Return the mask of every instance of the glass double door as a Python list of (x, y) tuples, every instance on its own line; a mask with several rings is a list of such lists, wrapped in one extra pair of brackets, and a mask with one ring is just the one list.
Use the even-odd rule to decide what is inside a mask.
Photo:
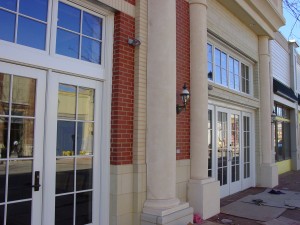
[(98, 121), (96, 116), (99, 110), (101, 82), (94, 81), (16, 65), (0, 62), (0, 195), (0, 224), (7, 225), (54, 225), (72, 225), (95, 224), (99, 219), (99, 214), (93, 209), (99, 209), (99, 201), (94, 200), (99, 197), (99, 179), (94, 171), (99, 171), (99, 155), (99, 141), (93, 137), (100, 135)]
[(239, 111), (231, 110), (217, 107), (216, 114), (216, 167), (217, 177), (220, 182), (221, 190), (221, 198), (251, 186), (250, 169), (250, 115)]

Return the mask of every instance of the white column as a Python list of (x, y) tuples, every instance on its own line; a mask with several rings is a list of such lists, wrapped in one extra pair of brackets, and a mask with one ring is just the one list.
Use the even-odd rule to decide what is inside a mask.
[[(142, 219), (142, 224), (157, 223), (160, 219), (164, 225), (167, 221), (164, 217), (180, 211), (181, 213), (176, 220), (180, 220), (184, 225), (192, 221), (192, 208), (189, 207), (188, 203), (182, 204), (176, 196), (176, 1), (172, 0), (150, 0), (148, 3), (148, 44), (147, 67), (147, 123), (146, 146), (147, 182), (147, 199), (144, 204)], [(179, 218), (185, 217), (182, 221)]]
[(189, 182), (188, 195), (190, 204), (196, 212), (200, 213), (204, 219), (208, 218), (218, 213), (220, 208), (219, 182), (212, 178), (208, 178), (208, 130), (207, 126), (208, 122), (208, 89), (207, 66), (207, 0), (190, 0), (190, 66), (191, 70), (190, 85), (191, 93), (190, 104), (191, 117), (190, 122), (191, 170), (191, 179)]
[(275, 187), (278, 183), (278, 170), (276, 165), (274, 162), (274, 150), (271, 143), (272, 142), (271, 121), (272, 107), (273, 105), (271, 101), (271, 84), (270, 65), (269, 42), (269, 36), (259, 36), (259, 66), (260, 88), (260, 120), (261, 152), (262, 152), (260, 185), (266, 187)]

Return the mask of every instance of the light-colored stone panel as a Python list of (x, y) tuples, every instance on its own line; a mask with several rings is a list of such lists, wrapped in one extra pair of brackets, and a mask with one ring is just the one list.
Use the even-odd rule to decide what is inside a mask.
[(98, 0), (99, 2), (104, 4), (114, 9), (122, 12), (129, 15), (129, 16), (134, 17), (135, 17), (135, 6), (129, 3), (124, 0)]

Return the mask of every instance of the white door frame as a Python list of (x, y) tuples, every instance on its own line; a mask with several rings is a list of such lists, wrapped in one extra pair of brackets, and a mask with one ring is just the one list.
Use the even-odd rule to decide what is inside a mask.
[[(230, 129), (230, 114), (233, 113), (239, 115), (240, 127), (240, 132), (239, 130), (240, 136), (240, 182), (232, 187), (228, 188), (228, 190), (223, 190), (224, 193), (222, 195), (222, 186), (221, 189), (221, 198), (226, 196), (245, 189), (255, 186), (255, 151), (254, 147), (255, 143), (255, 135), (254, 131), (255, 123), (255, 116), (254, 111), (250, 110), (246, 110), (239, 107), (233, 107), (233, 109), (226, 108), (225, 105), (219, 106), (219, 104), (214, 103), (208, 105), (208, 109), (212, 111), (212, 124), (213, 132), (212, 143), (212, 147), (213, 151), (212, 152), (212, 176), (218, 179), (218, 175), (217, 166), (218, 165), (217, 158), (217, 133), (216, 126), (218, 117), (217, 112), (219, 111), (227, 113), (228, 121), (228, 129)], [(250, 116), (250, 178), (244, 179), (244, 166), (243, 144), (243, 116)], [(228, 182), (231, 182), (231, 177), (229, 177)], [(230, 136), (228, 132), (228, 140)]]
[(0, 73), (6, 73), (10, 75), (15, 75), (23, 77), (32, 78), (36, 80), (35, 106), (34, 138), (33, 158), (32, 179), (32, 184), (34, 184), (34, 171), (40, 171), (40, 187), (39, 191), (32, 190), (32, 201), (31, 222), (33, 225), (37, 224), (41, 224), (42, 218), (42, 206), (43, 184), (43, 155), (44, 125), (45, 103), (46, 77), (46, 71), (8, 63), (0, 61)]
[[(97, 81), (51, 72), (48, 74), (47, 91), (46, 123), (45, 138), (45, 154), (44, 158), (45, 162), (44, 166), (45, 176), (44, 182), (45, 184), (45, 190), (43, 205), (43, 225), (53, 225), (55, 218), (55, 174), (56, 170), (55, 166), (56, 156), (56, 141), (57, 123), (58, 95), (58, 87), (59, 83), (81, 86), (95, 89), (95, 96), (94, 133), (95, 131), (94, 146), (93, 181), (93, 215), (92, 219), (95, 225), (100, 221), (100, 225), (105, 218), (101, 219), (101, 215), (106, 212), (107, 206), (103, 207), (101, 200), (103, 197), (105, 200), (107, 193), (102, 188), (103, 182), (107, 183), (108, 179), (108, 168), (107, 170), (109, 160), (107, 160), (105, 164), (105, 155), (102, 155), (102, 148), (104, 144), (102, 142), (105, 125), (101, 124), (103, 120), (102, 106), (103, 82)], [(98, 208), (101, 213), (97, 212)]]

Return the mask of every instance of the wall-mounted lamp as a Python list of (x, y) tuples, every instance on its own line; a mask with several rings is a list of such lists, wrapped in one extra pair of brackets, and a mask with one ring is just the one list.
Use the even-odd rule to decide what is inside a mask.
[(271, 115), (271, 123), (275, 123), (276, 122), (276, 118), (277, 116), (274, 110), (273, 111)]
[(135, 38), (133, 39), (128, 39), (128, 44), (134, 46), (134, 47), (137, 46), (141, 45), (141, 44), (140, 40), (139, 40)]
[(187, 89), (186, 83), (184, 83), (183, 89), (180, 95), (181, 96), (183, 105), (181, 105), (177, 104), (176, 107), (176, 113), (179, 114), (183, 109), (186, 110), (186, 108), (187, 102), (190, 96), (189, 91)]

